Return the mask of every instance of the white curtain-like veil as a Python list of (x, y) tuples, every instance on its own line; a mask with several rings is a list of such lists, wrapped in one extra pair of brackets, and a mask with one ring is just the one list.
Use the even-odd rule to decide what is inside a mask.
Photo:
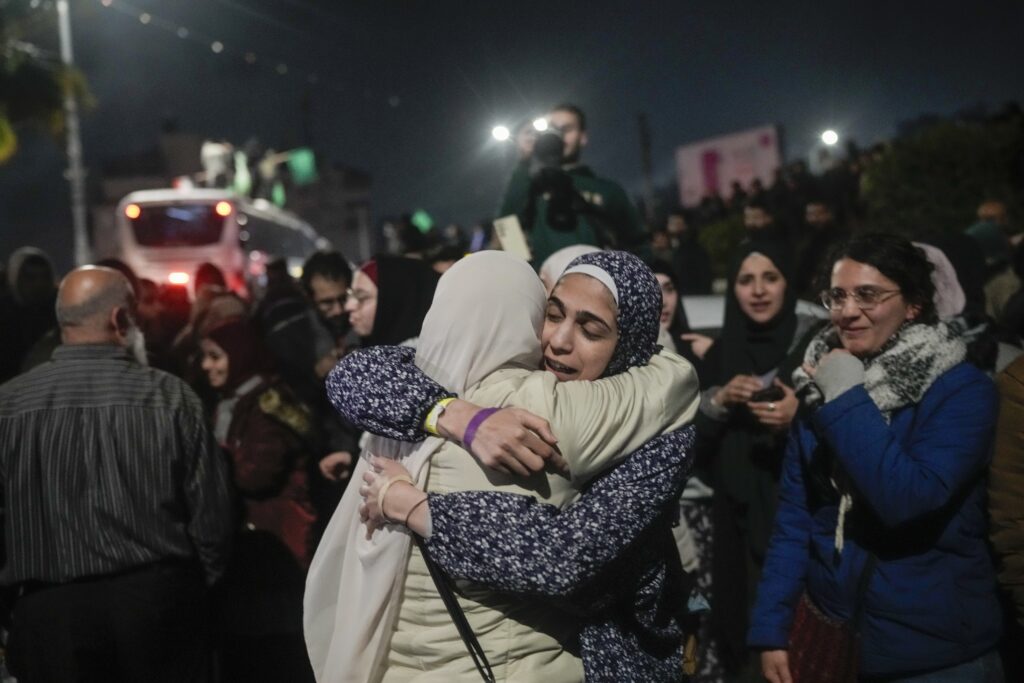
[[(412, 539), (404, 528), (385, 527), (368, 540), (358, 514), (360, 481), (368, 466), (368, 453), (401, 461), (421, 487), (426, 483), (429, 459), (444, 442), (434, 436), (414, 445), (374, 436), (368, 440), (351, 480), (325, 532), (308, 573), (304, 601), (304, 630), (309, 655), (317, 681), (364, 683), (370, 680), (385, 655), (397, 612), (400, 592)], [(471, 255), (458, 262), (441, 277), (419, 338), (415, 364), (434, 380), (460, 395), (498, 368), (514, 366), (536, 370), (539, 365), (545, 294), (539, 279), (527, 263), (504, 252), (489, 251)]]

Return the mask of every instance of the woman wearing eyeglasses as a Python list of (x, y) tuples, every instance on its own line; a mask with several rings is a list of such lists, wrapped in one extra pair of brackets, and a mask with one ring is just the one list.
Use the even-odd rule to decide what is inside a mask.
[(382, 255), (365, 262), (354, 274), (351, 287), (346, 293), (344, 309), (354, 330), (361, 338), (363, 347), (382, 345), (414, 345), (425, 316), (431, 304), (439, 276), (425, 261), (403, 257)]
[[(984, 484), (997, 408), (995, 387), (985, 374), (966, 362), (964, 341), (936, 317), (930, 264), (922, 251), (903, 238), (885, 234), (864, 234), (847, 241), (831, 258), (830, 287), (821, 295), (832, 321), (808, 346), (803, 366), (793, 374), (801, 406), (786, 452), (775, 524), (760, 583), (747, 643), (760, 650), (763, 673), (770, 682), (856, 680), (1002, 682), (1002, 670), (995, 649), (1001, 632), (994, 573), (985, 542)], [(859, 634), (859, 657), (853, 635)]]
[[(331, 316), (340, 303), (353, 331), (360, 337), (361, 346), (398, 345), (415, 347), (421, 326), (432, 301), (439, 275), (423, 260), (389, 255), (380, 255), (363, 263), (353, 274), (350, 287), (339, 298), (334, 288), (314, 300), (323, 317)], [(336, 481), (342, 473), (347, 473), (352, 455), (343, 449), (329, 454), (320, 460), (319, 469), (325, 478)], [(319, 367), (317, 371), (326, 374), (333, 366)], [(336, 362), (342, 357), (339, 350), (332, 360)], [(323, 360), (330, 362), (329, 356)]]
[(790, 249), (782, 243), (763, 238), (743, 243), (734, 254), (729, 267), (725, 317), (721, 334), (708, 350), (700, 369), (703, 398), (697, 422), (699, 450), (707, 464), (707, 482), (714, 490), (711, 502), (712, 542), (701, 551), (710, 556), (713, 610), (710, 616), (713, 648), (709, 662), (716, 655), (726, 671), (748, 667), (749, 653), (745, 643), (747, 619), (771, 530), (779, 472), (788, 429), (799, 405), (790, 382), (792, 371), (800, 365), (807, 340), (820, 320), (796, 314), (796, 293), (791, 285), (793, 272)]

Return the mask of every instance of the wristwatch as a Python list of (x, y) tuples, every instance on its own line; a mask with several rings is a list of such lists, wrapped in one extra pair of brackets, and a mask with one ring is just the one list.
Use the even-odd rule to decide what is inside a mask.
[(448, 405), (455, 400), (455, 397), (443, 398), (435, 404), (428, 413), (424, 420), (423, 427), (426, 432), (435, 436), (440, 436), (437, 427), (438, 421)]

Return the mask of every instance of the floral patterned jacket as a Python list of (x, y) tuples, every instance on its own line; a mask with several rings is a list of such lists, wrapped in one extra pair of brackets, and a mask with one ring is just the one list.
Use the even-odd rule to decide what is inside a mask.
[[(689, 627), (686, 605), (693, 583), (682, 572), (670, 527), (693, 460), (694, 430), (692, 426), (654, 438), (620, 464), (591, 482), (577, 501), (563, 509), (517, 494), (481, 491), (428, 494), (433, 534), (424, 542), (432, 558), (452, 577), (473, 581), (496, 591), (557, 598), (561, 606), (584, 616), (580, 647), (587, 681), (681, 681), (684, 629)], [(438, 400), (452, 395), (414, 366), (414, 349), (378, 346), (350, 354), (339, 363), (327, 379), (328, 396), (337, 410), (357, 426), (385, 437), (406, 441), (422, 440), (422, 418)]]

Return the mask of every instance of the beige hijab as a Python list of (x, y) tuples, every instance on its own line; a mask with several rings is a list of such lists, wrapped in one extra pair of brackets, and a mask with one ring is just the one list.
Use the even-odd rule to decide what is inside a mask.
[[(401, 461), (421, 488), (426, 482), (430, 457), (443, 445), (442, 439), (431, 437), (416, 445), (374, 436), (367, 442), (349, 485), (327, 528), (308, 573), (304, 602), (304, 632), (311, 663), (318, 681), (363, 683), (369, 680), (385, 656), (398, 611), (400, 594), (411, 545), (409, 531), (399, 527), (385, 527), (368, 540), (357, 513), (360, 500), (358, 483), (369, 466), (368, 453)], [(540, 360), (540, 336), (546, 297), (538, 277), (524, 261), (501, 251), (484, 251), (462, 259), (441, 277), (421, 331), (416, 358), (418, 368), (447, 388), (460, 395), (497, 369), (507, 367), (538, 368)]]
[(597, 246), (578, 244), (565, 247), (551, 254), (543, 263), (539, 272), (540, 278), (546, 289), (550, 292), (573, 260), (584, 254), (601, 251)]

